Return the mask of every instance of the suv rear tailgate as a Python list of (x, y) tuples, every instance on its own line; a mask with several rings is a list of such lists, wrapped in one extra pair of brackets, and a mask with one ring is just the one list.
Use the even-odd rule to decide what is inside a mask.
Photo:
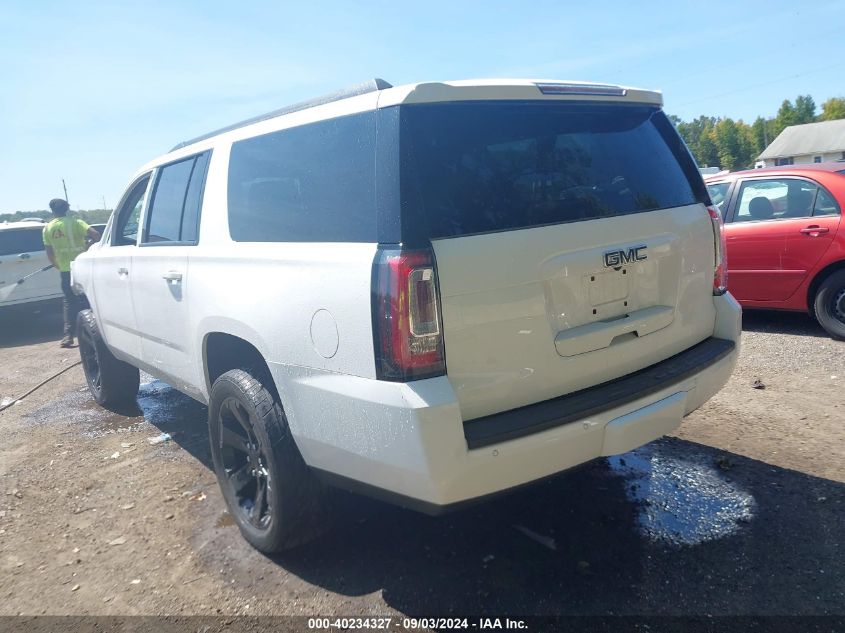
[[(713, 258), (711, 221), (701, 204), (688, 207), (585, 222), (432, 241), (439, 272), (448, 378), (457, 392), (463, 417), (467, 420), (545, 400), (626, 375), (676, 354), (712, 335), (715, 314), (712, 298)], [(645, 246), (639, 253), (644, 259), (627, 263), (616, 269), (604, 266), (604, 254), (632, 248)]]

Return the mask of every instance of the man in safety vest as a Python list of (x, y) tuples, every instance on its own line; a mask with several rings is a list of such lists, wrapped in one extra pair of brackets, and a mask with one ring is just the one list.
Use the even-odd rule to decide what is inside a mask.
[(60, 273), (62, 290), (64, 294), (63, 306), (64, 328), (64, 335), (59, 346), (64, 348), (73, 347), (77, 315), (84, 305), (84, 300), (73, 293), (70, 281), (70, 264), (76, 257), (87, 249), (86, 236), (95, 241), (99, 240), (100, 234), (81, 219), (67, 217), (69, 206), (66, 200), (57, 198), (50, 201), (49, 206), (55, 218), (43, 228), (43, 239), (47, 256), (52, 264)]

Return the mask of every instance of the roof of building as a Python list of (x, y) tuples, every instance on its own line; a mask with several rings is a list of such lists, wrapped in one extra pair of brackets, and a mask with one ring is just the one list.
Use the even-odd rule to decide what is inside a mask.
[(771, 159), (783, 157), (838, 152), (845, 151), (845, 119), (790, 126), (784, 129), (764, 151), (760, 154), (759, 159)]

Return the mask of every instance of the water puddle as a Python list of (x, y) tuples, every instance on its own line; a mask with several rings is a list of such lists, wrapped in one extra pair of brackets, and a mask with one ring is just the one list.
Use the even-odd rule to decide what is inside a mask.
[(626, 454), (607, 459), (612, 472), (626, 479), (626, 491), (630, 499), (636, 503), (639, 511), (639, 530), (651, 541), (680, 546), (694, 545), (727, 537), (737, 532), (754, 518), (757, 501), (714, 463), (712, 455), (687, 451), (684, 455), (672, 441), (663, 439)]
[(160, 427), (170, 425), (177, 426), (186, 422), (194, 422), (204, 426), (206, 417), (205, 407), (159, 380), (151, 380), (141, 384), (136, 404), (116, 412), (105, 409), (93, 401), (86, 387), (67, 393), (52, 403), (30, 414), (29, 418), (41, 423), (60, 423), (81, 427), (83, 436), (95, 438), (117, 433), (130, 433), (150, 430), (147, 423)]
[(198, 418), (204, 424), (206, 420), (205, 408), (196, 401), (176, 390), (166, 383), (158, 380), (153, 380), (141, 385), (137, 401), (144, 418), (148, 422), (159, 427), (172, 423), (177, 423), (188, 420), (193, 421)]

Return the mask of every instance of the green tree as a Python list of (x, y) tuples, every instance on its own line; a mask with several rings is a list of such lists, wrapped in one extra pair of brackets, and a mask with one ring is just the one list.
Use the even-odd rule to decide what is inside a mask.
[(783, 101), (773, 122), (773, 127), (772, 131), (775, 136), (779, 135), (786, 127), (797, 124), (797, 115), (794, 107), (789, 99)]
[(717, 120), (713, 117), (701, 116), (691, 122), (681, 122), (677, 124), (678, 131), (684, 139), (697, 162), (701, 166), (719, 166), (719, 158), (717, 149), (713, 139), (713, 128)]
[(728, 117), (719, 121), (715, 126), (713, 130), (713, 137), (718, 153), (719, 163), (723, 168), (733, 170), (737, 169), (740, 165), (741, 144), (740, 133), (734, 121)]
[[(37, 211), (19, 211), (11, 213), (0, 213), (0, 222), (11, 222), (18, 221), (29, 218), (38, 218), (49, 221), (53, 217), (50, 211), (42, 210)], [(112, 211), (105, 209), (95, 209), (91, 210), (71, 210), (71, 215), (81, 218), (90, 224), (97, 223), (104, 223), (108, 221)]]
[(845, 119), (845, 97), (832, 97), (824, 102), (822, 105), (822, 111), (819, 120), (825, 121), (841, 119)]
[(795, 124), (802, 124), (814, 122), (816, 119), (816, 105), (811, 95), (801, 95), (796, 98), (794, 109), (795, 117)]
[(761, 153), (774, 138), (769, 129), (770, 125), (769, 121), (760, 116), (758, 116), (750, 127), (752, 141), (755, 157)]
[(741, 120), (736, 122), (729, 118), (725, 118), (718, 121), (713, 129), (713, 138), (719, 158), (719, 163), (722, 168), (733, 170), (741, 169), (752, 166), (756, 155), (753, 140), (753, 130)]
[(669, 117), (684, 140), (700, 166), (718, 166), (731, 169), (753, 167), (756, 157), (788, 126), (808, 123), (818, 120), (845, 119), (845, 97), (834, 97), (827, 100), (821, 105), (821, 114), (816, 116), (816, 104), (811, 95), (798, 95), (794, 104), (788, 99), (783, 101), (774, 118), (757, 117), (751, 125), (726, 118), (700, 116), (688, 123), (673, 115)]

